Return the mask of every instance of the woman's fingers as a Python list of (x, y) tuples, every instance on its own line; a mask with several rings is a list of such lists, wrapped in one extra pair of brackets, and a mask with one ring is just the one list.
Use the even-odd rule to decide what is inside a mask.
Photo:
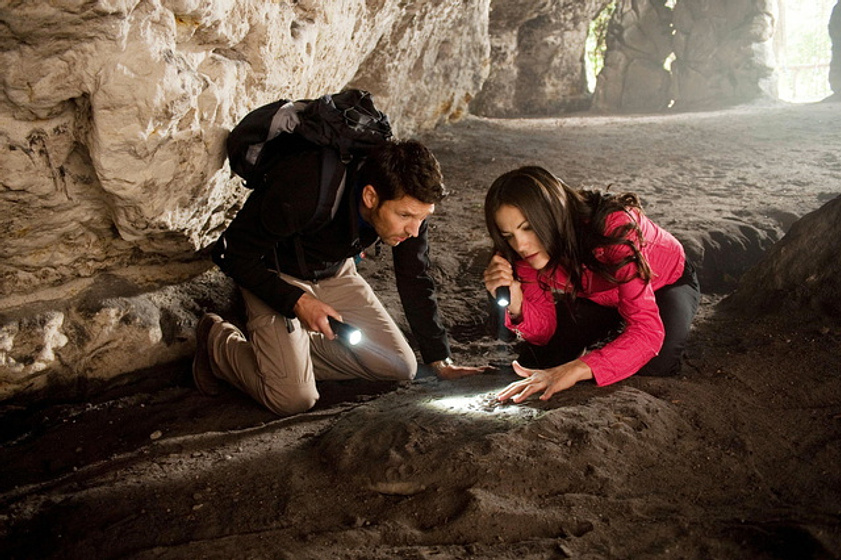
[(526, 368), (521, 365), (515, 359), (512, 363), (513, 368), (515, 373), (521, 377), (528, 378), (532, 376), (537, 370)]
[(488, 265), (485, 271), (485, 277), (511, 277), (513, 273), (513, 270), (510, 263), (499, 255), (496, 255)]
[(513, 268), (510, 263), (497, 253), (490, 261), (483, 274), (483, 281), (485, 286), (489, 293), (493, 295), (500, 286), (511, 286), (514, 282)]
[(506, 266), (510, 268), (510, 264), (505, 257), (503, 257), (500, 253), (496, 253), (492, 256), (491, 261), (491, 263), (495, 263)]
[(527, 384), (527, 380), (520, 380), (522, 381), (517, 381), (510, 384), (498, 393), (498, 399), (502, 401), (506, 400), (520, 393)]
[(541, 386), (532, 382), (527, 384), (521, 392), (512, 398), (513, 402), (517, 403), (521, 403), (533, 394), (540, 390)]
[(512, 383), (497, 394), (498, 401), (504, 401), (513, 398), (514, 402), (520, 402), (534, 392), (527, 380)]
[(526, 399), (533, 394), (539, 391), (547, 388), (547, 383), (543, 376), (537, 376), (531, 375), (537, 370), (527, 370), (516, 364), (523, 370), (529, 372), (525, 379), (512, 383), (507, 387), (498, 393), (497, 397), (499, 401), (504, 401), (510, 398), (516, 403), (519, 403)]
[(539, 398), (540, 400), (545, 401), (550, 399), (553, 395), (561, 390), (561, 389), (554, 385), (548, 385), (546, 389), (543, 393)]
[(538, 391), (543, 391), (540, 400), (544, 401), (548, 400), (557, 393), (568, 389), (579, 381), (593, 378), (592, 372), (588, 365), (579, 360), (544, 370), (526, 368), (522, 366), (515, 360), (512, 364), (514, 371), (524, 379), (511, 384), (498, 394), (498, 399), (502, 401), (512, 398), (515, 403), (519, 403)]

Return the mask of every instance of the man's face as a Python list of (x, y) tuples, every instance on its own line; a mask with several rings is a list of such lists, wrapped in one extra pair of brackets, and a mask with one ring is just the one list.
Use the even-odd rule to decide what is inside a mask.
[(363, 191), (361, 212), (363, 219), (371, 225), (384, 243), (393, 247), (411, 237), (416, 237), (419, 233), (420, 226), (434, 211), (434, 204), (425, 203), (407, 195), (397, 199), (380, 202), (373, 187), (368, 184)]

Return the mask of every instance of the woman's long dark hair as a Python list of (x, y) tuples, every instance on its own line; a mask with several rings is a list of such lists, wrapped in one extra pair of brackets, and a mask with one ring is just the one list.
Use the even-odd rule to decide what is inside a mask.
[[(519, 257), (499, 230), (494, 216), (502, 205), (511, 205), (521, 211), (549, 255), (549, 261), (543, 272), (549, 277), (558, 266), (567, 272), (570, 285), (563, 290), (571, 301), (582, 288), (582, 275), (585, 267), (613, 283), (620, 283), (616, 276), (617, 271), (629, 263), (636, 263), (637, 271), (633, 277), (639, 277), (647, 282), (651, 280), (651, 270), (638, 245), (627, 238), (632, 230), (642, 239), (641, 232), (635, 218), (629, 223), (610, 232), (605, 232), (605, 220), (610, 213), (631, 208), (643, 212), (637, 195), (630, 193), (614, 195), (598, 191), (574, 190), (542, 167), (528, 166), (505, 173), (494, 181), (486, 195), (485, 206), (486, 225), (495, 247), (509, 262), (514, 263)], [(626, 244), (633, 253), (618, 263), (604, 263), (596, 258), (594, 252), (597, 247)]]

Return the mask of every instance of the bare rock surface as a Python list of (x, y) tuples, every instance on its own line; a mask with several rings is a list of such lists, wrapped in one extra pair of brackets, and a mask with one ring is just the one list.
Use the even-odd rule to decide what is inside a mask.
[(714, 107), (734, 102), (753, 100), (763, 96), (776, 97), (776, 85), (772, 78), (775, 65), (772, 39), (777, 28), (779, 15), (777, 3), (772, 0), (739, 0), (735, 1), (715, 0), (684, 0), (675, 4), (673, 19), (675, 31), (673, 40), (676, 59), (672, 65), (675, 106), (682, 108)]
[(591, 96), (587, 89), (583, 56), (589, 24), (603, 6), (603, 2), (560, 0), (492, 0), (489, 18), (490, 56), (489, 76), (470, 106), (471, 114), (490, 117), (535, 116), (548, 115), (589, 108)]
[(761, 261), (741, 278), (737, 291), (730, 298), (729, 304), (744, 311), (755, 312), (777, 312), (784, 310), (791, 313), (825, 315), (841, 318), (841, 261), (838, 257), (838, 241), (841, 237), (841, 195), (797, 221), (781, 241), (774, 245)]

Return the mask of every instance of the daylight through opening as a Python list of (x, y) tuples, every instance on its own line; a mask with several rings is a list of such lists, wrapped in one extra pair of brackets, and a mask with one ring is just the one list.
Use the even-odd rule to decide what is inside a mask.
[(820, 101), (832, 94), (828, 79), (831, 54), (831, 43), (827, 28), (831, 12), (837, 0), (788, 0), (779, 4), (779, 20), (775, 39), (778, 73), (778, 94), (781, 100), (797, 103)]
[(606, 40), (609, 22), (617, 6), (618, 0), (613, 0), (607, 4), (605, 8), (591, 21), (586, 41), (585, 66), (588, 92), (594, 93), (598, 74), (603, 67), (606, 48)]

